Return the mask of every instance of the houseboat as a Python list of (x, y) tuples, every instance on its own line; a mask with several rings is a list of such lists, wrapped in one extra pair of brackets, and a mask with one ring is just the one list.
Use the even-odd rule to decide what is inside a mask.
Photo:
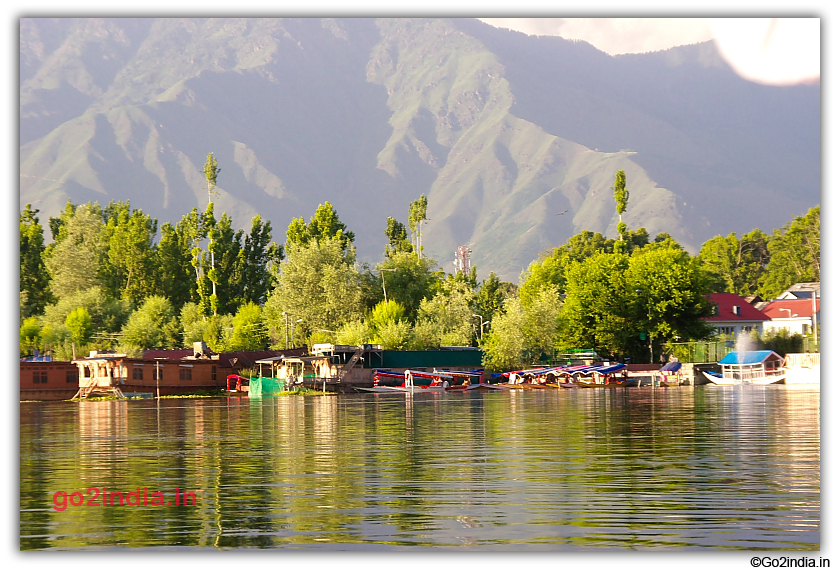
[(20, 400), (36, 400), (41, 401), (64, 400), (70, 399), (77, 392), (79, 375), (77, 366), (69, 361), (54, 361), (49, 355), (23, 358), (20, 362), (19, 374), (20, 386)]

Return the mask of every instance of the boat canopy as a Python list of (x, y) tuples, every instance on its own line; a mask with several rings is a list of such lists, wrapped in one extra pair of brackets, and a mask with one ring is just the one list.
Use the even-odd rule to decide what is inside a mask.
[(781, 356), (771, 350), (762, 350), (760, 351), (733, 351), (726, 355), (719, 363), (722, 365), (746, 365), (762, 363), (774, 355), (776, 359), (781, 359)]
[(676, 372), (680, 370), (683, 364), (679, 362), (667, 362), (660, 370), (660, 372)]

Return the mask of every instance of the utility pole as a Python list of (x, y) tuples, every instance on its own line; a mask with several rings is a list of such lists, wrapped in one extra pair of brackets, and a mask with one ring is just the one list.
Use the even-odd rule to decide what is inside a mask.
[(156, 390), (156, 395), (158, 400), (160, 397), (159, 389), (160, 371), (160, 359), (156, 357), (155, 362), (155, 368)]
[(389, 271), (394, 272), (398, 270), (395, 268), (383, 268), (379, 269), (382, 279), (383, 292), (384, 296), (385, 303), (387, 304), (387, 294), (385, 285), (384, 272)]
[(478, 314), (473, 314), (473, 316), (479, 317), (480, 321), (480, 339), (483, 340), (483, 331), (484, 325), (488, 324), (492, 321), (484, 321), (483, 316), (482, 316)]
[(285, 318), (285, 339), (286, 337), (285, 348), (289, 350), (289, 313), (285, 311), (282, 313)]

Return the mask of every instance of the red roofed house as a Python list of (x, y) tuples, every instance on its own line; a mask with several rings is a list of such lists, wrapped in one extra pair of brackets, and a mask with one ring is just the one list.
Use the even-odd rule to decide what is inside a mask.
[(820, 298), (815, 298), (816, 310), (814, 312), (814, 300), (809, 299), (776, 299), (766, 304), (761, 310), (770, 320), (764, 326), (765, 330), (779, 331), (786, 328), (790, 334), (808, 335), (813, 333), (814, 318), (819, 324)]
[(716, 329), (716, 333), (734, 337), (743, 332), (749, 333), (755, 331), (762, 335), (764, 323), (770, 320), (769, 317), (754, 307), (744, 298), (732, 293), (714, 293), (709, 295), (709, 299), (715, 307), (715, 315), (703, 319)]

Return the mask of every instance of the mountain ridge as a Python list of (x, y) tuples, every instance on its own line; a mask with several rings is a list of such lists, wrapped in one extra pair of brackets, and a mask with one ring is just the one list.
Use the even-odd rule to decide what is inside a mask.
[(423, 245), (445, 269), (457, 246), (470, 244), (480, 275), (492, 271), (514, 282), (532, 259), (583, 229), (614, 235), (617, 220), (611, 188), (616, 169), (626, 169), (631, 202), (624, 218), (630, 227), (645, 226), (653, 235), (664, 230), (693, 251), (714, 234), (776, 228), (819, 201), (819, 87), (769, 88), (740, 80), (706, 44), (634, 56), (609, 56), (582, 42), (526, 36), (467, 19), (173, 19), (21, 20), (20, 201), (33, 203), (45, 216), (56, 215), (66, 202), (126, 200), (163, 221), (175, 221), (192, 208), (207, 205), (202, 163), (211, 150), (221, 163), (216, 209), (228, 211), (237, 226), (245, 228), (256, 213), (272, 221), (278, 242), (292, 217), (310, 216), (319, 203), (329, 200), (355, 234), (360, 260), (379, 261), (385, 244), (385, 217), (403, 219), (409, 203), (423, 192), (430, 198)]

